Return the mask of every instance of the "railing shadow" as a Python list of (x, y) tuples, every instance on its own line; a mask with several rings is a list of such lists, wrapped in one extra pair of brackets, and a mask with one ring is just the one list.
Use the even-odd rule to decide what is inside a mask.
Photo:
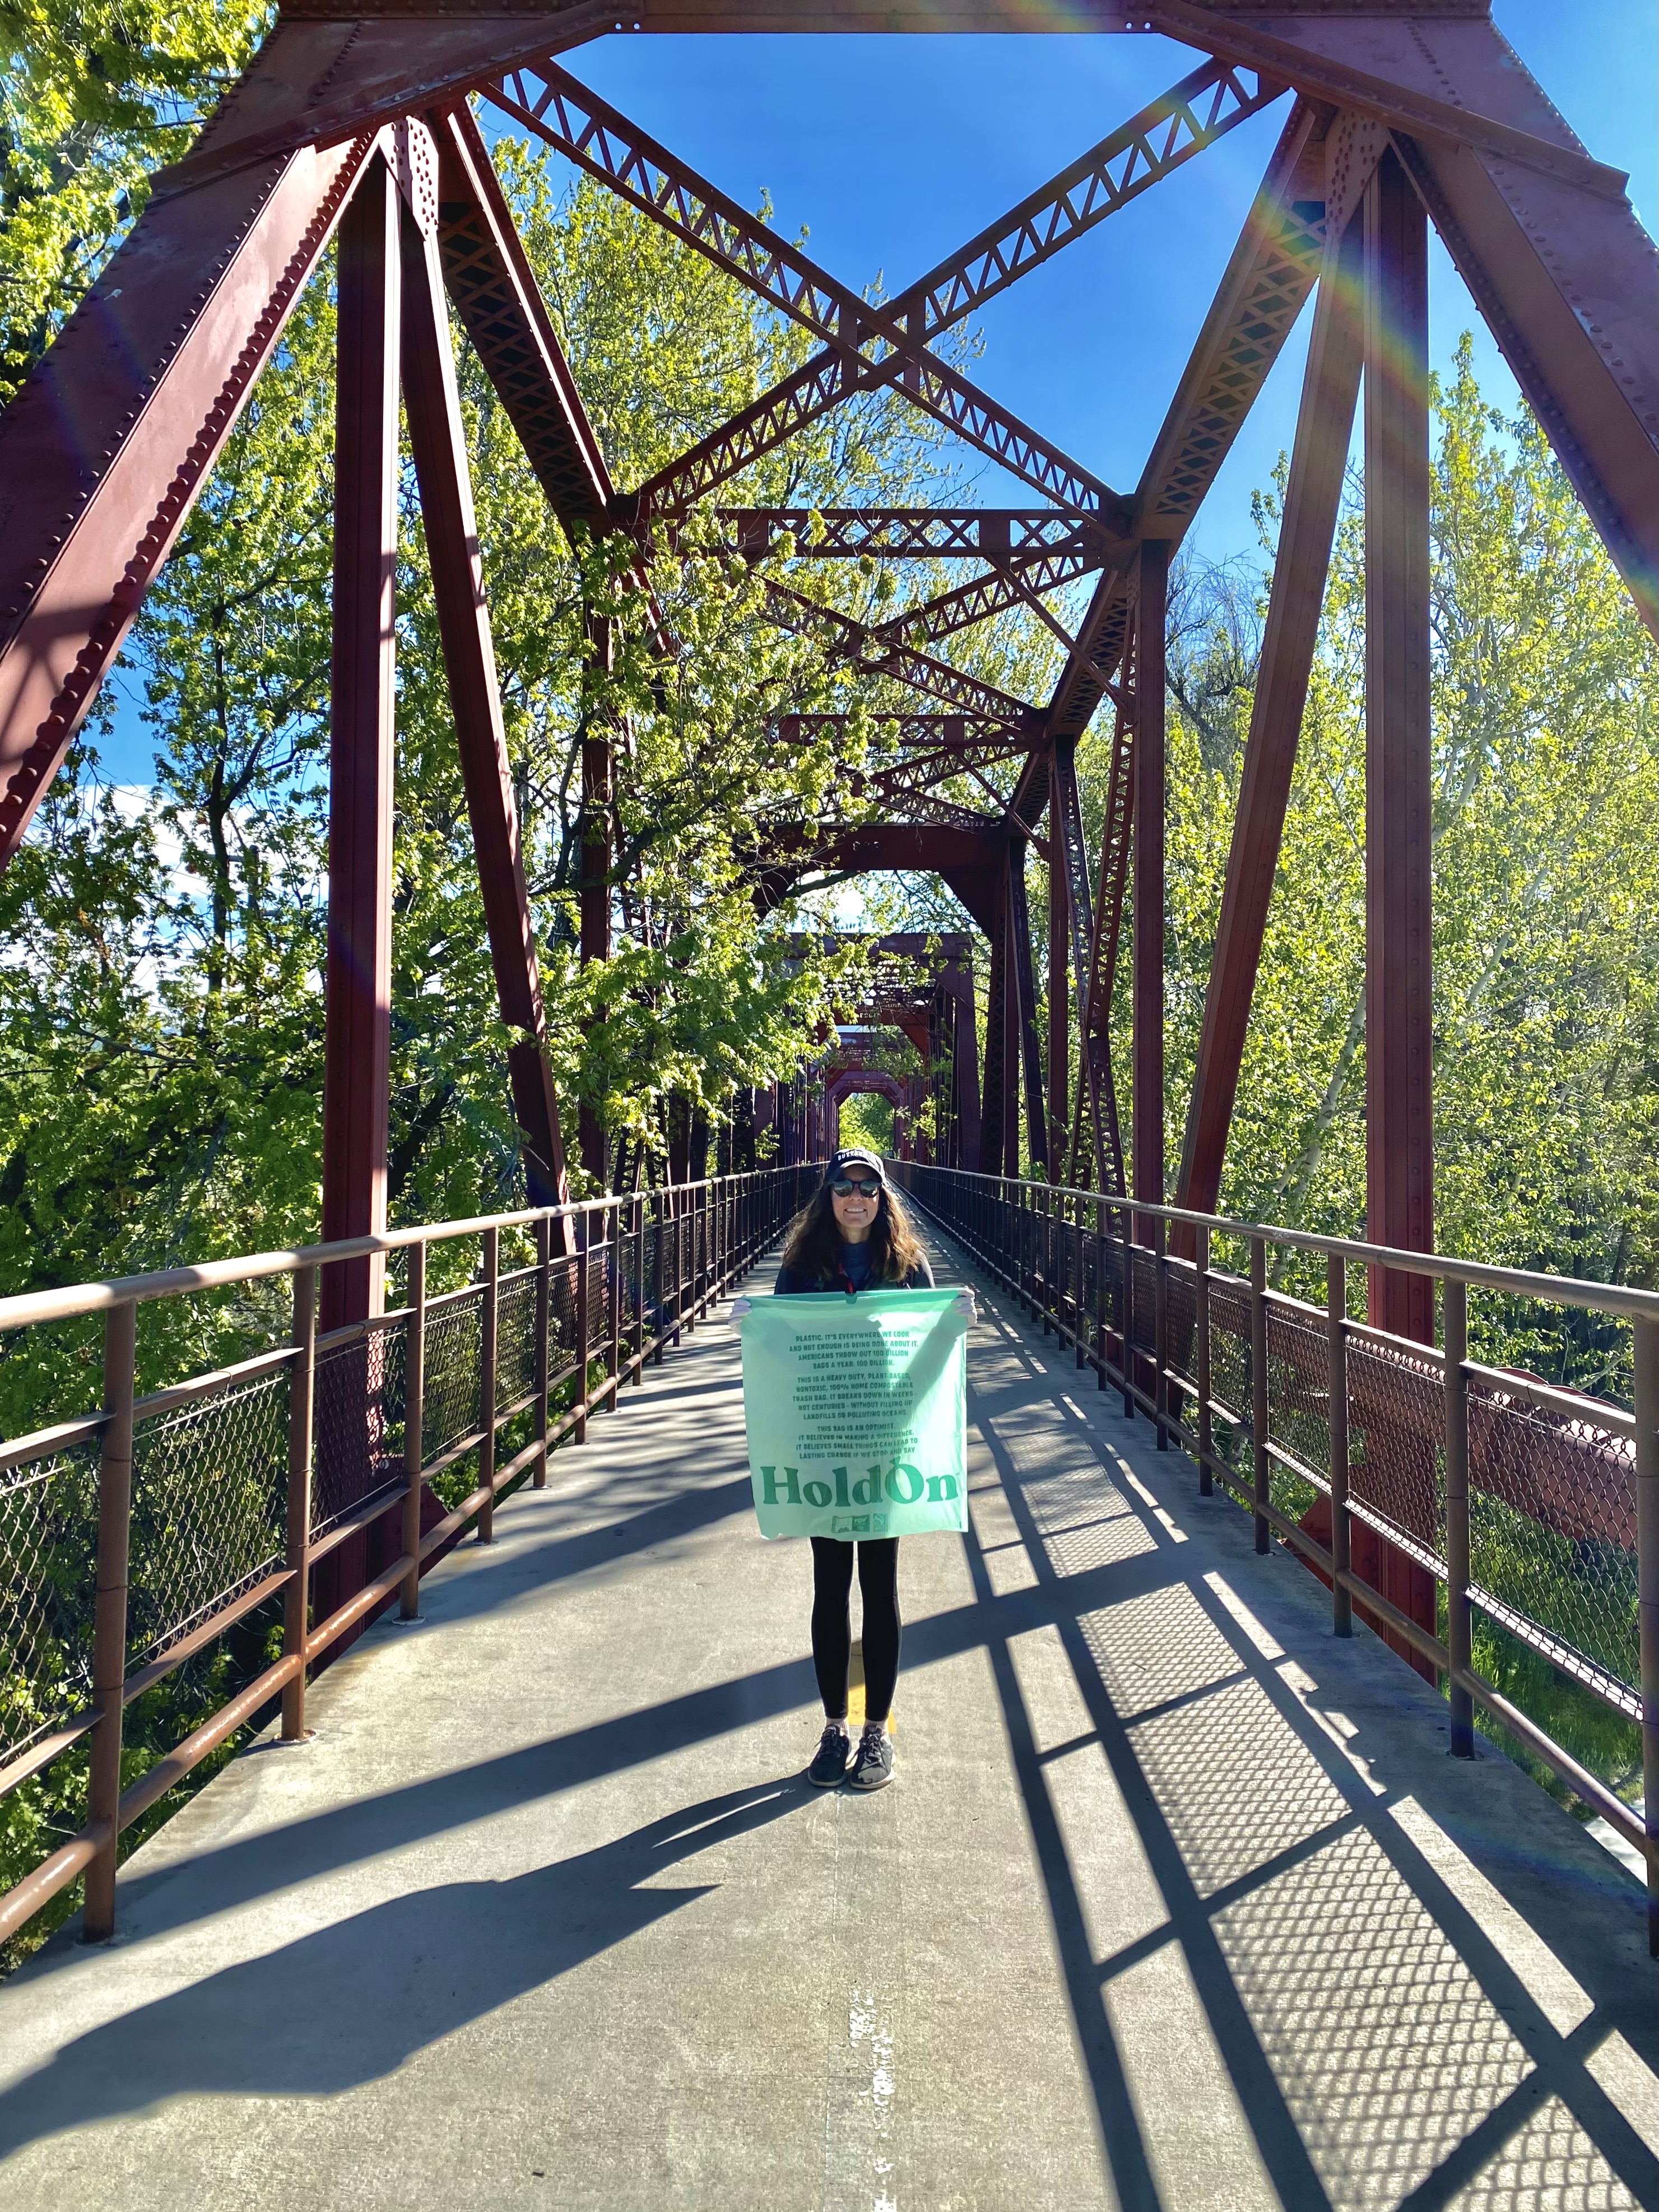
[[(988, 1445), (996, 1483), (978, 1485), (975, 1513), (1000, 1540), (988, 1551), (968, 1538), (975, 1593), (985, 1601), (1007, 1568), (1010, 1522), (1048, 1611), (1167, 1917), (1158, 1930), (1103, 1958), (1091, 1945), (1087, 1898), (1007, 1638), (992, 1641), (993, 1667), (1040, 1861), (1116, 2196), (1126, 2208), (1173, 2205), (1158, 2182), (1158, 2123), (1137, 2100), (1103, 1999), (1117, 1979), (1154, 1953), (1176, 1946), (1276, 2199), (1286, 2207), (1555, 2205), (1659, 2203), (1659, 2163), (1585, 2063), (1615, 2025), (1643, 2047), (1655, 2039), (1631, 2000), (1644, 1974), (1642, 1893), (1610, 1863), (1604, 1882), (1588, 1882), (1571, 1863), (1531, 1865), (1519, 1840), (1469, 1832), (1467, 1769), (1440, 1805), (1415, 1766), (1404, 1786), (1388, 1772), (1388, 1733), (1368, 1743), (1363, 1719), (1344, 1756), (1216, 1589), (1212, 1547), (1188, 1547), (1145, 1486), (1121, 1479), (1097, 1425), (1073, 1407), (1012, 1330), (996, 1323), (1002, 1346), (982, 1398), (970, 1381), (969, 1417)], [(1458, 1843), (1573, 1974), (1589, 2000), (1589, 2015), (1565, 2033), (1552, 2024), (1497, 1943), (1391, 1809), (1413, 1794), (1440, 1822), (1463, 1820)], [(1246, 1557), (1249, 1522), (1217, 1498), (1202, 1509)], [(1405, 1678), (1432, 1729), (1439, 1700)], [(1310, 1634), (1297, 1661), (1316, 1665), (1320, 1641)], [(1099, 1603), (1102, 1577), (1118, 1586)]]
[[(501, 1881), (482, 1880), (409, 1890), (258, 1957), (242, 1960), (80, 2036), (0, 2097), (0, 2159), (44, 2136), (138, 2112), (185, 2094), (326, 2097), (386, 2077), (417, 2051), (576, 1967), (710, 1892), (716, 1883), (657, 1887), (664, 1871), (714, 1846), (789, 1817), (817, 1794), (793, 1777), (690, 1805), (594, 1850)], [(370, 1990), (374, 1999), (353, 2009), (349, 2035), (320, 2032), (319, 1993)]]

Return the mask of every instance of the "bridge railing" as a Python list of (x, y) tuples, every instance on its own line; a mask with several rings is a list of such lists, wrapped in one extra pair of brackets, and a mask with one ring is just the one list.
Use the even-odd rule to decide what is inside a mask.
[[(0, 1300), (0, 1336), (101, 1312), (105, 1321), (101, 1406), (0, 1446), (0, 1798), (90, 1740), (84, 1825), (0, 1898), (1, 1942), (84, 1872), (88, 1938), (112, 1932), (118, 1837), (232, 1734), (281, 1695), (284, 1739), (304, 1736), (307, 1668), (393, 1598), (413, 1618), (421, 1571), (472, 1524), (487, 1541), (495, 1501), (511, 1483), (545, 1484), (550, 1449), (585, 1439), (589, 1415), (609, 1405), (775, 1241), (819, 1170), (787, 1167), (264, 1255)], [(289, 1340), (143, 1397), (134, 1395), (140, 1307), (286, 1278), (293, 1285)], [(123, 1711), (244, 1625), (264, 1630), (281, 1650), (172, 1748), (123, 1785)], [(370, 1319), (317, 1333), (319, 1269), (375, 1255), (402, 1265), (401, 1303)], [(315, 1619), (333, 1556), (353, 1537), (390, 1526), (392, 1556)], [(479, 1263), (461, 1286), (428, 1296), (428, 1259), (472, 1244)]]
[[(1194, 1460), (1204, 1493), (1218, 1481), (1253, 1513), (1258, 1553), (1275, 1533), (1330, 1584), (1336, 1633), (1351, 1633), (1353, 1607), (1447, 1679), (1453, 1751), (1470, 1757), (1476, 1704), (1647, 1858), (1650, 1936), (1659, 1949), (1659, 1295), (1390, 1249), (961, 1170), (893, 1162), (894, 1179), (1088, 1366)], [(1471, 1290), (1615, 1318), (1632, 1329), (1633, 1411), (1468, 1358), (1468, 1305)], [(1645, 1812), (1635, 1810), (1474, 1666), (1475, 1624), (1484, 1618), (1641, 1735)], [(1431, 1277), (1441, 1285), (1442, 1345), (1400, 1339), (1349, 1316), (1352, 1271), (1378, 1266)], [(1384, 1545), (1416, 1566), (1434, 1594), (1432, 1628), (1383, 1595), (1375, 1577)], [(1328, 1285), (1322, 1307), (1268, 1285), (1273, 1252), (1322, 1255)]]

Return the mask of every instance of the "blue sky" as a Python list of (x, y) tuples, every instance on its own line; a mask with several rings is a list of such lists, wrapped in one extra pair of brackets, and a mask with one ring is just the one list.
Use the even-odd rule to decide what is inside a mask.
[[(618, 38), (599, 40), (567, 58), (570, 69), (726, 191), (750, 207), (769, 192), (780, 228), (810, 230), (809, 252), (845, 282), (902, 287), (1182, 76), (1197, 57), (1160, 37), (856, 38)], [(975, 380), (1118, 488), (1132, 489), (1283, 119), (1279, 108), (1248, 123), (991, 304), (981, 319), (986, 343)], [(1497, 23), (1595, 155), (1630, 173), (1632, 201), (1650, 234), (1659, 224), (1659, 0), (1494, 0)], [(1191, 541), (1212, 559), (1255, 550), (1249, 501), (1291, 437), (1308, 317), (1305, 313), (1212, 490)], [(1435, 365), (1446, 366), (1463, 328), (1474, 327), (1482, 386), (1502, 404), (1515, 389), (1449, 261), (1436, 243), (1431, 282), (1431, 345)], [(124, 712), (103, 768), (115, 781), (148, 781), (150, 750), (136, 716)], [(987, 475), (981, 495), (1026, 497)]]

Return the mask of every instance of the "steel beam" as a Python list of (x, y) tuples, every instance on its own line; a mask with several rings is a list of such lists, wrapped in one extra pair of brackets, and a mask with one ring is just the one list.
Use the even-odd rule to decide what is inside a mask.
[(615, 494), (605, 460), (586, 415), (484, 142), (469, 109), (464, 106), (433, 119), (439, 150), (438, 239), (445, 284), (465, 331), (567, 534), (581, 526), (597, 532), (606, 526)]
[(989, 939), (990, 954), (988, 969), (981, 1135), (981, 1171), (998, 1176), (1007, 1173), (1007, 1133), (1017, 1122), (1018, 1106), (1007, 1077), (1010, 1064), (1007, 866), (1006, 854), (1000, 854), (995, 875)]
[(1116, 714), (1089, 953), (1086, 997), (1080, 1021), (1080, 1059), (1093, 1126), (1095, 1169), (1098, 1188), (1121, 1195), (1126, 1190), (1126, 1179), (1110, 1030), (1123, 910), (1130, 876), (1134, 792), (1132, 726), (1124, 703), (1120, 703)]
[(227, 438), (306, 281), (315, 267), (374, 142), (368, 136), (322, 154), (305, 150), (146, 210), (0, 418), (0, 868), (8, 864)]
[(1385, 125), (1451, 256), (1651, 629), (1659, 635), (1659, 255), (1628, 204), (1624, 175), (1590, 158), (1483, 9), (1412, 11), (1367, 18), (1363, 35), (1332, 11), (1276, 9), (1270, 26), (1173, 1), (1150, 12), (1175, 34), (1284, 72), (1307, 94), (1368, 112)]
[(1042, 594), (1074, 581), (1103, 565), (1100, 553), (1064, 551), (1003, 562), (986, 574), (884, 620), (874, 634), (902, 641), (936, 640), (976, 625), (1012, 608), (1030, 605), (1071, 651), (1075, 643), (1043, 603)]
[(889, 676), (965, 713), (1001, 720), (1010, 730), (1021, 733), (1032, 728), (1037, 711), (1027, 703), (927, 654), (889, 639), (857, 621), (775, 580), (767, 584), (764, 609), (769, 619), (793, 633), (818, 640), (829, 652), (867, 672)]
[[(857, 390), (893, 382), (919, 406), (1048, 496), (1086, 512), (1120, 516), (1121, 507), (1106, 486), (914, 340), (887, 305), (872, 303), (836, 279), (550, 59), (544, 66), (520, 68), (483, 88), (494, 105), (789, 317), (829, 343), (822, 364), (834, 374), (835, 391), (815, 411)], [(681, 507), (725, 479), (688, 458), (641, 489), (640, 517)], [(733, 423), (758, 423), (774, 397), (767, 394)], [(791, 383), (815, 386), (823, 380), (816, 368)], [(878, 364), (865, 349), (887, 349)], [(781, 433), (791, 434), (805, 416)]]
[[(1370, 111), (1395, 129), (1570, 182), (1614, 201), (1622, 197), (1626, 177), (1593, 160), (1580, 146), (1495, 27), (1485, 6), (1416, 4), (1384, 18), (1370, 0), (1350, 12), (1315, 4), (1275, 9), (1267, 23), (1244, 21), (1226, 0), (1215, 8), (1197, 0), (1158, 0), (1147, 15), (1170, 34), (1255, 64), (1340, 106)], [(1362, 32), (1343, 15), (1367, 18)]]
[(1322, 136), (1315, 108), (1299, 99), (1287, 118), (1142, 473), (1135, 497), (1138, 532), (1178, 542), (1186, 532), (1312, 291), (1321, 265), (1326, 180)]
[[(1030, 919), (1024, 871), (1025, 842), (1012, 838), (1008, 850), (1008, 901), (1010, 965), (1017, 1010), (1018, 1059), (1024, 1079), (1026, 1134), (1026, 1160), (1029, 1170), (1048, 1175), (1049, 1160), (1042, 1054)], [(1009, 1121), (1004, 1133), (1011, 1156), (1017, 1160), (1018, 1123)]]
[[(1364, 199), (1366, 648), (1366, 933), (1367, 1236), (1374, 1242), (1407, 1249), (1432, 1249), (1431, 779), (1430, 623), (1430, 492), (1427, 342), (1427, 231), (1424, 211), (1397, 157), (1388, 152), (1374, 173)], [(1430, 1279), (1371, 1269), (1368, 1304), (1373, 1324), (1427, 1343), (1434, 1340), (1434, 1290)]]
[(957, 1164), (970, 1172), (981, 1172), (982, 1154), (981, 1095), (978, 1072), (975, 1001), (970, 973), (964, 975), (963, 987), (951, 993), (953, 1009), (952, 1065)]
[(1364, 343), (1361, 312), (1363, 226), (1355, 217), (1328, 250), (1304, 378), (1261, 652), (1186, 1127), (1176, 1203), (1197, 1211), (1215, 1212), (1299, 738), (1358, 390)]
[[(398, 544), (400, 201), (392, 169), (380, 155), (369, 165), (339, 228), (328, 919), (325, 996), (321, 1237), (325, 1243), (381, 1233), (386, 1225), (389, 1083), (395, 688), (395, 579)], [(322, 1271), (320, 1328), (325, 1332), (381, 1310), (384, 1262), (378, 1255), (331, 1265)]]
[(982, 817), (979, 825), (957, 827), (891, 823), (868, 823), (827, 834), (815, 845), (813, 864), (856, 872), (930, 871), (944, 874), (983, 867), (995, 863), (1001, 827), (995, 817)]
[[(606, 617), (589, 620), (581, 750), (580, 872), (579, 891), (580, 959), (583, 967), (609, 959), (611, 950), (611, 830), (613, 733), (607, 708), (592, 696), (596, 680), (608, 678), (613, 671), (617, 642), (616, 623)], [(606, 1134), (592, 1104), (584, 1100), (580, 1110), (582, 1164), (600, 1188), (608, 1187)]]
[[(404, 225), (404, 386), (410, 432), (458, 745), (501, 1019), (517, 1036), (508, 1052), (510, 1079), (532, 1205), (557, 1205), (568, 1195), (556, 1100), (545, 1054), (546, 1026), (489, 613), (482, 572), (465, 433), (444, 304), (439, 226), (408, 213)], [(418, 124), (405, 130), (423, 173), (430, 140)]]
[[(1285, 82), (1257, 75), (1249, 79), (1207, 62), (903, 292), (878, 308), (803, 311), (801, 272), (779, 264), (763, 268), (773, 304), (812, 326), (829, 345), (685, 459), (685, 466), (654, 480), (646, 491), (653, 507), (674, 506), (711, 489), (710, 470), (742, 454), (741, 466), (854, 392), (893, 382), (951, 427), (979, 442), (980, 428), (965, 422), (960, 410), (964, 392), (938, 386), (938, 359), (927, 350), (933, 339), (1283, 93)], [(1034, 483), (1025, 426), (1016, 425), (1012, 447), (1001, 431), (998, 458)], [(678, 225), (707, 252), (709, 246), (692, 233), (708, 224), (701, 182), (684, 174), (696, 196), (690, 211), (676, 210)], [(672, 179), (649, 178), (635, 164), (635, 175), (650, 186), (646, 198), (659, 210)], [(603, 156), (607, 172), (622, 167), (608, 143)], [(1063, 495), (1050, 479), (1038, 487)], [(513, 112), (524, 113), (522, 93)]]
[(1072, 913), (1065, 830), (1067, 800), (1062, 788), (1063, 773), (1056, 751), (1051, 750), (1049, 759), (1048, 947), (1048, 1158), (1056, 1178), (1065, 1174), (1070, 1109), (1070, 946)]
[[(896, 744), (954, 763), (949, 772), (958, 772), (961, 760), (1024, 756), (1030, 739), (1011, 732), (1003, 720), (985, 715), (948, 712), (888, 713), (877, 711), (869, 718), (874, 726), (891, 732)], [(845, 731), (851, 719), (846, 713), (786, 714), (775, 726), (779, 740), (788, 744)]]
[[(1132, 1195), (1152, 1203), (1164, 1202), (1164, 1061), (1165, 634), (1169, 549), (1165, 543), (1150, 538), (1141, 547), (1135, 609), (1133, 870), (1133, 992)], [(1152, 1224), (1138, 1217), (1137, 1237), (1152, 1243)]]
[[(1051, 766), (1050, 866), (1062, 866), (1066, 879), (1069, 963), (1069, 986), (1077, 1026), (1079, 1081), (1076, 1103), (1070, 1114), (1071, 1127), (1079, 1138), (1085, 1113), (1091, 1120), (1095, 1140), (1093, 1165), (1099, 1188), (1121, 1188), (1121, 1164), (1115, 1101), (1110, 1096), (1109, 1009), (1097, 1013), (1094, 999), (1099, 942), (1097, 906), (1089, 877), (1073, 745), (1061, 739), (1054, 745)], [(1064, 1174), (1076, 1182), (1086, 1173), (1080, 1154), (1066, 1158)], [(1112, 805), (1118, 763), (1115, 758), (1108, 789), (1107, 851), (1110, 849)], [(1063, 1128), (1065, 1117), (1050, 1111), (1054, 1126)], [(1103, 863), (1102, 895), (1110, 889)], [(1114, 927), (1111, 957), (1116, 954)]]
[(1103, 523), (1062, 510), (979, 507), (835, 508), (811, 509), (723, 507), (714, 516), (734, 550), (754, 560), (777, 551), (787, 537), (797, 559), (848, 559), (1024, 561), (1059, 556), (1102, 556), (1113, 540)]
[(412, 0), (399, 7), (311, 5), (284, 5), (256, 56), (184, 159), (155, 175), (154, 190), (165, 198), (286, 156), (302, 147), (333, 147), (410, 116), (452, 105), (475, 86), (528, 57), (567, 50), (615, 27), (615, 13), (594, 0), (538, 0), (532, 11), (506, 2), (471, 21), (447, 4)]

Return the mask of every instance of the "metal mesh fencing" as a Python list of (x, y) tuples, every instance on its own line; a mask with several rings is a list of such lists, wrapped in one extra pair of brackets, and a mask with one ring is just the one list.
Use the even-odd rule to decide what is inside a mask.
[(339, 1344), (319, 1348), (315, 1366), (312, 1529), (316, 1535), (380, 1492), (404, 1485), (404, 1417), (408, 1320), (402, 1316)]
[(1351, 1497), (1406, 1540), (1406, 1547), (1443, 1574), (1445, 1554), (1443, 1474), (1444, 1402), (1443, 1370), (1429, 1355), (1350, 1334), (1347, 1350)]
[(537, 1271), (532, 1269), (504, 1279), (499, 1286), (497, 1316), (496, 1408), (520, 1402), (536, 1389)]
[(1226, 1408), (1238, 1423), (1248, 1423), (1252, 1401), (1249, 1296), (1248, 1285), (1231, 1277), (1211, 1274), (1208, 1297), (1211, 1331), (1211, 1382), (1212, 1400)]
[(590, 1359), (603, 1355), (608, 1347), (612, 1304), (615, 1294), (614, 1249), (605, 1246), (593, 1248), (589, 1254), (587, 1273), (587, 1340)]
[(1193, 1276), (1185, 1268), (1168, 1265), (1165, 1271), (1165, 1365), (1194, 1386), (1192, 1394), (1181, 1389), (1175, 1380), (1170, 1382), (1169, 1407), (1172, 1418), (1193, 1425), (1194, 1419), (1196, 1375), (1196, 1291)]
[[(1266, 1317), (1270, 1441), (1315, 1474), (1328, 1476), (1329, 1455), (1329, 1376), (1328, 1341), (1322, 1316), (1269, 1300)], [(1279, 1510), (1299, 1520), (1313, 1504), (1320, 1486), (1275, 1459), (1270, 1462), (1269, 1492), (1271, 1502)]]
[(428, 1311), (422, 1413), (422, 1464), (428, 1463), (480, 1427), (483, 1286), (477, 1285)]
[(1132, 1272), (1131, 1335), (1135, 1348), (1151, 1357), (1155, 1352), (1157, 1340), (1157, 1267), (1155, 1256), (1150, 1249), (1137, 1244), (1129, 1247)]
[(1634, 1717), (1640, 1712), (1634, 1436), (1597, 1421), (1589, 1403), (1581, 1413), (1528, 1403), (1522, 1395), (1478, 1379), (1470, 1382), (1469, 1419), (1471, 1579), (1481, 1607), (1573, 1675), (1589, 1680)]
[(0, 1761), (21, 1753), (55, 1728), (86, 1711), (91, 1703), (98, 1519), (98, 1445), (91, 1443), (0, 1473)]
[(137, 1424), (134, 1436), (127, 1626), (129, 1663), (161, 1654), (203, 1619), (281, 1565), (283, 1552), (288, 1447), (289, 1375), (277, 1370)]
[(568, 1369), (577, 1357), (577, 1316), (576, 1292), (577, 1263), (573, 1260), (565, 1260), (553, 1265), (550, 1280), (550, 1372), (556, 1376)]

